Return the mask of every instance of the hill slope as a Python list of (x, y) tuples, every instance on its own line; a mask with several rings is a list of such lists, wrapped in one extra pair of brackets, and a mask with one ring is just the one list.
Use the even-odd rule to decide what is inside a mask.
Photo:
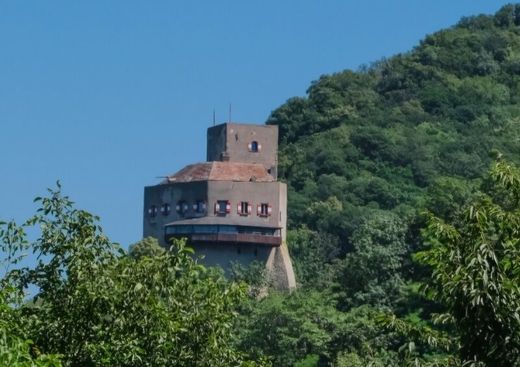
[[(492, 180), (483, 178), (491, 162), (501, 152), (508, 161), (519, 162), (520, 156), (520, 5), (507, 5), (494, 15), (465, 18), (453, 27), (428, 36), (411, 52), (380, 61), (360, 70), (327, 75), (312, 83), (305, 98), (292, 98), (273, 112), (266, 123), (278, 125), (280, 130), (279, 175), (287, 181), (289, 190), (289, 222), (288, 241), (300, 288), (289, 295), (271, 295), (260, 301), (253, 301), (251, 308), (242, 313), (238, 334), (240, 347), (255, 356), (267, 355), (275, 366), (433, 366), (476, 365), (474, 350), (495, 364), (518, 365), (520, 353), (520, 336), (517, 319), (507, 331), (503, 321), (494, 322), (498, 307), (486, 304), (515, 298), (513, 288), (491, 285), (491, 273), (502, 279), (509, 279), (502, 270), (489, 270), (497, 257), (484, 257), (482, 247), (499, 248), (510, 231), (504, 229), (517, 221), (517, 214), (504, 215), (500, 205), (490, 206), (490, 213), (463, 209), (479, 195), (517, 212), (518, 201), (512, 193), (493, 187)], [(446, 235), (441, 239), (428, 233), (425, 218), (418, 214), (426, 209), (463, 230), (457, 238), (454, 230), (439, 231), (439, 220), (430, 232)], [(411, 254), (428, 248), (428, 243), (437, 244), (429, 267), (412, 260)], [(497, 231), (484, 217), (493, 217), (497, 212), (510, 223), (495, 219)], [(390, 311), (399, 318), (390, 317), (390, 324), (381, 323), (381, 314)], [(517, 304), (504, 302), (506, 315), (513, 315)], [(463, 227), (464, 218), (478, 222), (479, 226)], [(432, 283), (446, 298), (433, 297)], [(503, 294), (489, 296), (489, 289), (503, 289)], [(458, 245), (446, 248), (446, 238), (453, 239)], [(504, 263), (508, 270), (516, 260), (507, 259)], [(443, 315), (441, 326), (432, 321), (439, 315)], [(518, 256), (518, 251), (502, 251), (509, 256)], [(479, 338), (486, 333), (491, 336), (485, 343)], [(428, 285), (426, 296), (418, 290)], [(430, 239), (423, 243), (421, 231)], [(476, 348), (463, 350), (464, 343)], [(518, 230), (514, 239), (509, 243), (518, 243)], [(440, 276), (439, 269), (449, 268)]]
[[(379, 61), (357, 71), (348, 70), (331, 75), (325, 75), (310, 85), (305, 98), (292, 98), (273, 112), (266, 123), (278, 125), (280, 130), (280, 176), (288, 182), (290, 195), (290, 226), (302, 225), (338, 236), (347, 249), (350, 237), (360, 221), (375, 210), (393, 211), (403, 216), (425, 207), (446, 217), (471, 194), (472, 189), (489, 165), (493, 151), (497, 150), (514, 162), (520, 157), (520, 8), (512, 5), (503, 8), (493, 16), (482, 15), (463, 19), (455, 26), (428, 36), (410, 52)], [(438, 197), (441, 191), (454, 197)]]

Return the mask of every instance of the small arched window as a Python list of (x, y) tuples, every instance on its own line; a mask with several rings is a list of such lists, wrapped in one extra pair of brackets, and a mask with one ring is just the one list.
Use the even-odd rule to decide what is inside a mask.
[(260, 152), (262, 148), (261, 144), (256, 141), (252, 141), (248, 144), (248, 148), (249, 152)]

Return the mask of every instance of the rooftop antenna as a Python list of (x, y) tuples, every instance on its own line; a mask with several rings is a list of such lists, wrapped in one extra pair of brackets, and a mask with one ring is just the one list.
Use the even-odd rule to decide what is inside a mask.
[(215, 119), (216, 121), (215, 114), (215, 107), (213, 110), (213, 126), (215, 126)]
[(229, 103), (229, 113), (228, 122), (231, 123), (232, 109), (232, 105), (233, 104)]

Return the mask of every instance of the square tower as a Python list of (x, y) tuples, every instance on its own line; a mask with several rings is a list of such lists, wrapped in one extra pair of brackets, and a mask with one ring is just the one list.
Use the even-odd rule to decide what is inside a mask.
[(257, 125), (230, 123), (225, 123), (207, 129), (207, 162), (220, 161), (262, 164), (270, 175), (276, 180), (277, 176), (278, 125)]
[(226, 123), (207, 129), (207, 162), (191, 164), (165, 179), (157, 185), (146, 187), (144, 193), (143, 228), (144, 236), (156, 237), (162, 245), (167, 246), (173, 238), (186, 238), (197, 254), (205, 255), (201, 262), (210, 266), (217, 265), (229, 273), (236, 262), (246, 266), (254, 261), (260, 261), (264, 263), (276, 286), (281, 289), (295, 288), (295, 278), (286, 243), (287, 209), (287, 184), (277, 181), (278, 126), (273, 126)]

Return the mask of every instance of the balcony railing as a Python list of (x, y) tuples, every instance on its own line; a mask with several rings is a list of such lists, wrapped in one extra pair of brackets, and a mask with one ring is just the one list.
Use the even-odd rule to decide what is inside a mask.
[[(201, 228), (195, 228), (198, 226), (193, 226), (192, 231), (186, 231), (186, 228), (175, 228), (175, 226), (166, 227), (165, 237), (167, 242), (172, 238), (186, 238), (193, 243), (221, 243), (244, 244), (255, 244), (267, 246), (281, 246), (281, 238), (279, 235), (280, 229), (263, 228), (260, 232), (257, 227), (247, 232), (251, 227), (238, 228), (239, 230), (231, 232), (229, 227), (225, 228), (221, 228), (224, 226), (216, 226), (210, 230), (205, 231), (201, 231)], [(204, 226), (209, 229), (209, 226)]]

